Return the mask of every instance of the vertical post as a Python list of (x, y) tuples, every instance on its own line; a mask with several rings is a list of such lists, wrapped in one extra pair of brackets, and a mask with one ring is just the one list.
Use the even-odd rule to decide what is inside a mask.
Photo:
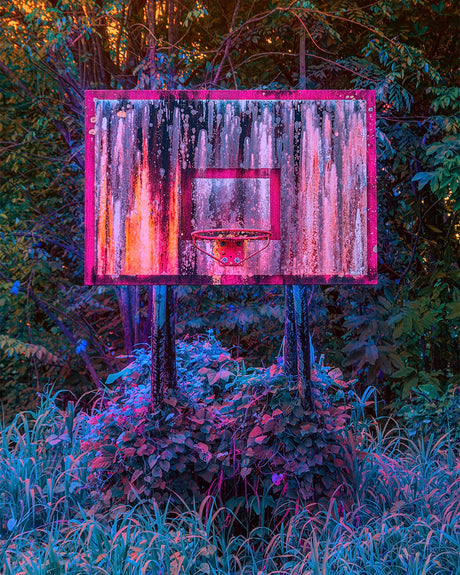
[(304, 409), (312, 410), (313, 406), (311, 388), (311, 363), (309, 313), (310, 297), (312, 293), (308, 295), (307, 286), (303, 285), (294, 285), (293, 293), (297, 357), (297, 375), (299, 395)]
[(151, 411), (162, 407), (165, 389), (169, 387), (176, 388), (177, 382), (175, 338), (175, 286), (156, 285), (152, 286), (150, 295), (153, 303), (153, 310), (151, 340)]
[[(167, 388), (175, 388), (177, 384), (175, 332), (176, 312), (176, 286), (156, 285), (150, 288), (148, 305), (151, 319), (151, 397), (150, 410), (152, 411), (163, 406), (164, 393)], [(147, 73), (150, 89), (155, 89), (158, 85), (156, 58), (156, 42), (155, 35), (157, 12), (157, 0), (147, 0), (147, 13), (149, 33), (147, 60)], [(174, 69), (174, 52), (178, 26), (180, 22), (180, 6), (176, 0), (168, 0), (168, 29), (170, 69), (169, 88), (175, 88)]]
[(290, 286), (286, 285), (285, 290), (285, 323), (284, 356), (285, 374), (297, 377), (299, 395), (304, 409), (313, 410), (311, 387), (311, 365), (312, 359), (311, 355), (310, 336), (309, 308), (313, 292), (313, 287), (309, 294), (307, 286), (300, 285)]
[(125, 352), (126, 356), (131, 354), (135, 343), (134, 339), (133, 324), (133, 318), (131, 300), (130, 286), (120, 286), (115, 288), (119, 306), (122, 321), (124, 337)]
[(169, 387), (173, 388), (177, 388), (176, 345), (176, 321), (177, 299), (177, 293), (176, 286), (167, 285), (166, 288), (166, 332), (165, 351), (167, 378)]
[[(307, 287), (302, 285), (285, 285), (285, 322), (284, 359), (285, 371), (287, 375), (296, 375), (298, 384), (298, 391), (304, 409), (312, 410), (311, 376), (310, 330), (309, 323), (309, 306), (312, 293), (307, 297)], [(300, 31), (299, 56), (299, 81), (298, 86), (301, 90), (306, 88), (306, 38), (305, 29), (303, 25)]]
[(284, 368), (286, 375), (293, 376), (297, 374), (297, 353), (296, 330), (295, 313), (294, 308), (293, 289), (293, 285), (285, 285), (285, 318), (284, 341)]

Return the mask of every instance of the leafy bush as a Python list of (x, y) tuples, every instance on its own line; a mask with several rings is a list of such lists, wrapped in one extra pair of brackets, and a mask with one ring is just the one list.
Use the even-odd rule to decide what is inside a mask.
[(458, 424), (460, 420), (460, 386), (455, 384), (459, 378), (452, 378), (452, 382), (444, 393), (440, 394), (435, 387), (428, 385), (421, 386), (414, 395), (411, 402), (402, 407), (399, 414), (406, 424), (408, 432), (411, 436), (428, 436), (432, 434), (438, 437), (442, 435), (449, 435), (460, 450), (460, 430)]
[(214, 495), (231, 509), (244, 508), (246, 513), (260, 518), (263, 509), (276, 509), (288, 501), (310, 501), (314, 498), (327, 498), (348, 478), (350, 467), (345, 432), (350, 413), (344, 395), (352, 391), (338, 371), (317, 365), (313, 372), (315, 412), (309, 414), (301, 406), (295, 384), (285, 376), (279, 363), (268, 368), (245, 368), (244, 364), (233, 360), (228, 352), (211, 336), (206, 341), (178, 342), (178, 389), (167, 391), (164, 408), (150, 415), (147, 410), (150, 397), (149, 357), (145, 350), (138, 351), (135, 361), (108, 381), (121, 380), (121, 385), (111, 393), (107, 406), (93, 414), (88, 420), (90, 431), (81, 448), (93, 455), (90, 465), (95, 495), (102, 496), (106, 503), (152, 499), (165, 502), (172, 496), (176, 503), (179, 498), (191, 504), (194, 498), (200, 502), (206, 495)]

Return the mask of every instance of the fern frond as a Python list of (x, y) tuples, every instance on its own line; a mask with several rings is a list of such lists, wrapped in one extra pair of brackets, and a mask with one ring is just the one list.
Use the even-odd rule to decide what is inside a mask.
[(41, 345), (32, 344), (24, 342), (18, 339), (9, 337), (5, 335), (0, 335), (0, 349), (9, 356), (22, 356), (26, 358), (35, 358), (41, 362), (50, 365), (60, 365), (63, 363), (63, 359), (54, 354)]

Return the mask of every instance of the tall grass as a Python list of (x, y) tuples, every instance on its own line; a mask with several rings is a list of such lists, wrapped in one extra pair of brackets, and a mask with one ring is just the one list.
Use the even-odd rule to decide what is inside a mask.
[(296, 512), (282, 519), (266, 517), (263, 525), (249, 531), (241, 514), (216, 505), (210, 497), (197, 508), (189, 508), (184, 504), (164, 509), (151, 502), (141, 501), (130, 507), (122, 506), (103, 512), (86, 487), (88, 471), (79, 446), (86, 423), (70, 403), (64, 412), (56, 407), (55, 397), (47, 397), (36, 413), (20, 413), (9, 426), (2, 428), (0, 459), (0, 561), (2, 575), (36, 574), (59, 575), (161, 575), (351, 575), (460, 575), (460, 461), (449, 437), (408, 438), (397, 426), (375, 422), (357, 436), (350, 435), (348, 440), (354, 450), (352, 482), (342, 487), (324, 508), (316, 504), (298, 505)]

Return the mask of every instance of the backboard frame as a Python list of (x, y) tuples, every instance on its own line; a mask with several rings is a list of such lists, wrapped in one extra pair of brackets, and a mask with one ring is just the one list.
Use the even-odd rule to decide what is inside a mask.
[[(243, 91), (223, 90), (173, 91), (98, 90), (85, 92), (85, 283), (91, 285), (109, 285), (164, 284), (168, 285), (251, 284), (279, 285), (284, 284), (377, 284), (377, 224), (375, 92), (370, 90), (305, 90), (281, 91), (265, 90)], [(101, 276), (96, 273), (96, 234), (95, 191), (95, 107), (97, 100), (133, 101), (138, 100), (166, 100), (173, 101), (177, 99), (206, 100), (360, 100), (366, 101), (366, 129), (367, 211), (366, 215), (367, 235), (367, 273), (359, 276), (353, 275), (317, 275), (306, 278), (298, 275), (260, 275), (256, 277), (244, 277), (225, 273), (219, 279), (195, 275), (192, 282), (190, 277), (164, 274), (156, 275), (125, 276), (121, 274), (116, 277)], [(201, 176), (201, 171), (196, 169), (185, 170), (185, 182), (188, 178)], [(270, 168), (274, 173), (270, 178), (272, 185), (279, 185), (279, 176), (275, 173), (277, 168)], [(279, 206), (279, 189), (274, 191), (272, 201)], [(182, 216), (188, 192), (186, 183), (181, 210)], [(209, 171), (207, 177), (215, 170), (226, 170), (226, 168), (206, 168), (203, 172)], [(255, 168), (254, 172), (264, 173), (265, 168)], [(272, 224), (276, 227), (275, 216), (271, 212)], [(229, 169), (234, 175), (240, 170)], [(192, 231), (185, 229), (185, 235)]]

